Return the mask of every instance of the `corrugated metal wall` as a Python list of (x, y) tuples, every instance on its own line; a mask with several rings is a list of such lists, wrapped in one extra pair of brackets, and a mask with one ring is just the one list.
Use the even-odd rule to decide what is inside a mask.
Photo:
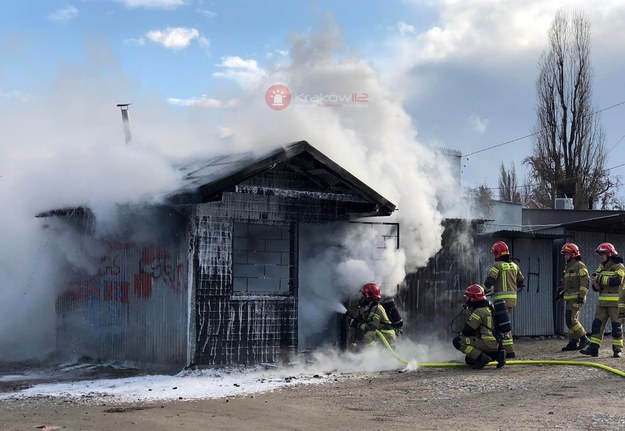
[(188, 296), (187, 267), (188, 263), (186, 246), (180, 243), (169, 246), (145, 246), (124, 242), (109, 242), (103, 244), (103, 257), (95, 274), (72, 277), (57, 300), (58, 328), (58, 346), (61, 353), (90, 357), (94, 359), (129, 361), (153, 367), (176, 367), (186, 364), (187, 358)]
[(504, 241), (510, 248), (512, 257), (519, 266), (525, 277), (525, 288), (518, 293), (517, 305), (512, 315), (513, 331), (514, 336), (531, 336), (554, 335), (554, 314), (553, 297), (554, 293), (553, 256), (553, 239), (503, 238), (480, 237), (478, 241), (480, 253), (479, 262), (480, 284), (484, 282), (489, 269), (494, 261), (491, 251), (492, 244), (497, 241)]
[(451, 335), (450, 326), (452, 321), (462, 310), (465, 300), (463, 293), (467, 286), (474, 283), (481, 283), (478, 276), (478, 258), (473, 240), (475, 233), (475, 229), (471, 224), (461, 220), (446, 220), (442, 243), (442, 249), (431, 259), (425, 267), (407, 275), (405, 288), (399, 292), (397, 304), (402, 311), (406, 333), (417, 337), (434, 332), (442, 332), (446, 335)]

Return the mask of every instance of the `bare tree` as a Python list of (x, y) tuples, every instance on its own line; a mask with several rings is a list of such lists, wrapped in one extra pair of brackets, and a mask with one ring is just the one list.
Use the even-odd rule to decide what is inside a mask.
[(515, 166), (513, 162), (510, 170), (506, 170), (504, 163), (502, 162), (500, 167), (499, 186), (499, 198), (501, 201), (514, 202), (521, 202), (521, 197), (520, 188), (518, 184)]
[(609, 179), (606, 169), (605, 135), (599, 117), (591, 108), (592, 84), (592, 71), (590, 61), (590, 23), (582, 13), (573, 14), (572, 19), (564, 11), (558, 11), (548, 33), (549, 43), (541, 58), (541, 68), (537, 83), (537, 123), (534, 131), (533, 154), (525, 159), (524, 163), (530, 166), (533, 183), (532, 197), (543, 204), (552, 208), (555, 197), (573, 197), (575, 208), (593, 208), (606, 192), (618, 185)]
[(492, 189), (485, 185), (481, 185), (476, 188), (472, 188), (468, 190), (469, 203), (473, 214), (477, 217), (489, 217), (494, 205), (494, 198)]

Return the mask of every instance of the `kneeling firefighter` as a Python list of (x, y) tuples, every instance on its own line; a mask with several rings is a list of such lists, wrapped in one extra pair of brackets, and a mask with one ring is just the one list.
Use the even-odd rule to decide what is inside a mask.
[(455, 348), (466, 355), (465, 361), (472, 366), (473, 369), (482, 369), (493, 360), (497, 360), (497, 368), (502, 368), (505, 364), (505, 352), (500, 342), (495, 335), (499, 332), (495, 325), (494, 313), (491, 304), (487, 299), (483, 287), (474, 283), (465, 290), (464, 295), (467, 299), (466, 305), (470, 313), (459, 336), (455, 337), (452, 342)]
[(361, 308), (360, 316), (347, 315), (349, 322), (349, 326), (356, 329), (360, 334), (363, 345), (368, 346), (375, 345), (379, 340), (376, 332), (381, 334), (391, 346), (397, 339), (396, 331), (389, 318), (387, 312), (381, 302), (382, 297), (380, 287), (375, 283), (365, 283), (360, 290), (362, 296), (360, 300)]

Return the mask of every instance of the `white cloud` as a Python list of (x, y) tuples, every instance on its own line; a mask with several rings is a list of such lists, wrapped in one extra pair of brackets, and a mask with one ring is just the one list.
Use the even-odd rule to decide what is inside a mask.
[(153, 42), (158, 43), (169, 49), (178, 50), (185, 48), (196, 38), (200, 44), (200, 45), (207, 46), (209, 42), (206, 38), (201, 37), (199, 32), (196, 28), (176, 27), (169, 27), (164, 30), (153, 30), (145, 34), (145, 37)]
[(67, 6), (67, 7), (59, 9), (53, 12), (48, 15), (48, 19), (55, 21), (63, 21), (63, 22), (71, 20), (77, 17), (79, 13), (78, 9), (72, 6)]
[(213, 73), (213, 77), (222, 77), (234, 80), (236, 82), (241, 86), (248, 89), (256, 87), (267, 75), (266, 71), (258, 67), (257, 61), (253, 59), (245, 60), (237, 56), (229, 56), (225, 57), (222, 57), (221, 61), (217, 66), (224, 69), (222, 72), (217, 72)]
[(0, 88), (0, 97), (7, 100), (16, 100), (20, 102), (26, 102), (29, 100), (30, 96), (21, 92), (18, 90), (14, 90), (7, 92), (3, 92)]
[(402, 21), (400, 21), (397, 25), (397, 29), (398, 29), (401, 35), (408, 35), (408, 34), (412, 35), (416, 34), (416, 30), (415, 30), (414, 26), (408, 24)]
[(186, 4), (186, 0), (117, 0), (121, 3), (130, 8), (142, 8), (140, 7), (151, 9), (173, 9), (182, 6)]
[(490, 121), (487, 119), (483, 119), (481, 118), (477, 115), (474, 114), (469, 116), (469, 122), (473, 130), (480, 134), (483, 134), (486, 130)]
[(129, 46), (141, 46), (145, 45), (145, 39), (142, 37), (138, 37), (140, 38), (132, 38), (126, 39), (122, 42), (126, 45)]
[(225, 108), (229, 107), (236, 106), (238, 100), (232, 99), (227, 101), (223, 101), (218, 99), (211, 98), (203, 94), (200, 98), (181, 99), (175, 98), (168, 98), (168, 102), (173, 105), (186, 107), (191, 106), (196, 106), (208, 108)]
[(197, 9), (197, 12), (205, 17), (209, 19), (211, 19), (217, 16), (218, 15), (214, 12), (206, 9)]

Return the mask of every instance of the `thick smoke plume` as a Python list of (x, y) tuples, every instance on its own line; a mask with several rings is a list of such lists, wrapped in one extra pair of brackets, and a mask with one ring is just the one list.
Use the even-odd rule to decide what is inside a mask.
[[(401, 104), (402, 96), (386, 89), (374, 67), (345, 50), (338, 28), (329, 21), (313, 37), (292, 36), (289, 61), (266, 70), (264, 81), (242, 86), (237, 105), (225, 109), (218, 115), (195, 108), (180, 110), (165, 105), (159, 94), (146, 97), (132, 89), (139, 86), (123, 76), (105, 44), (96, 41), (88, 48), (97, 53), (86, 67), (66, 67), (55, 82), (46, 83), (25, 102), (0, 106), (3, 155), (0, 174), (0, 194), (5, 204), (0, 210), (2, 235), (0, 315), (4, 316), (0, 331), (1, 356), (3, 360), (39, 357), (53, 349), (55, 282), (68, 259), (76, 253), (74, 240), (55, 236), (56, 244), (49, 245), (51, 232), (34, 215), (50, 209), (81, 206), (91, 208), (101, 228), (111, 229), (118, 220), (118, 205), (151, 204), (178, 184), (179, 174), (171, 164), (224, 152), (263, 151), (294, 141), (305, 140), (395, 204), (399, 210), (384, 222), (401, 224), (400, 249), (391, 241), (379, 248), (380, 228), (367, 225), (338, 226), (312, 241), (307, 234), (315, 235), (315, 226), (303, 232), (302, 241), (318, 252), (304, 257), (301, 289), (318, 311), (313, 319), (302, 302), (302, 325), (334, 318), (338, 304), (367, 281), (380, 282), (386, 294), (393, 295), (407, 272), (422, 266), (440, 248), (443, 216), (458, 206), (457, 186), (445, 157), (418, 143), (417, 132)], [(287, 86), (296, 97), (288, 109), (277, 111), (268, 108), (264, 97), (267, 87), (277, 83)], [(366, 95), (366, 103), (321, 106), (312, 95)], [(115, 104), (133, 102), (129, 111), (133, 145), (125, 145), (120, 113)], [(219, 136), (225, 128), (232, 134), (226, 146)]]

